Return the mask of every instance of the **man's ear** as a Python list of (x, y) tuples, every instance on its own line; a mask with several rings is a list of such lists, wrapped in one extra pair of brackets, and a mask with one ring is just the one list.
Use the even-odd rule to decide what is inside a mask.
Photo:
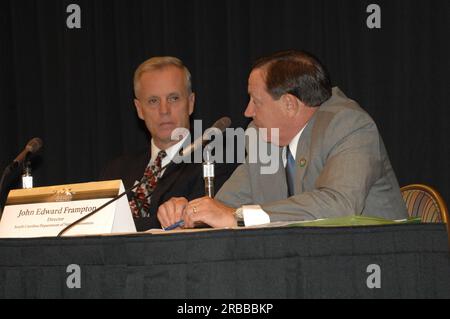
[(134, 99), (134, 105), (135, 105), (138, 116), (141, 120), (144, 120), (144, 118), (142, 110), (142, 106), (139, 100), (138, 99)]
[(297, 114), (298, 110), (299, 107), (297, 98), (294, 96), (290, 94), (284, 94), (281, 98), (286, 111), (289, 116), (293, 116), (293, 115)]
[(189, 97), (189, 115), (191, 115), (192, 114), (194, 110), (195, 100), (195, 93), (191, 93)]

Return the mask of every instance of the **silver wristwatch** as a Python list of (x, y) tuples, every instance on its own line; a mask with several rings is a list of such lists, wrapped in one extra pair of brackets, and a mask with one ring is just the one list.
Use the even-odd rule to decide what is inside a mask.
[(243, 214), (243, 208), (241, 207), (237, 209), (236, 209), (233, 214), (235, 218), (239, 225), (239, 222), (243, 222), (244, 221)]

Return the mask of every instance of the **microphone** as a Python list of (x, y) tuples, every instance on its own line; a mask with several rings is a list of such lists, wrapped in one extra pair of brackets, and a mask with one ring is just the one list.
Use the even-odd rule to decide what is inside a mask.
[[(211, 142), (204, 137), (210, 137), (210, 136), (214, 130), (219, 130), (222, 132), (231, 125), (231, 119), (228, 117), (223, 117), (215, 122), (212, 127), (207, 129), (201, 137), (196, 140), (181, 152), (182, 157), (189, 155), (196, 150), (209, 142)], [(211, 150), (207, 145), (206, 149), (207, 159), (203, 166), (203, 172), (205, 191), (205, 195), (211, 198), (215, 197), (214, 196), (214, 163), (210, 159), (211, 154)], [(184, 220), (179, 220), (179, 221), (165, 228), (164, 230), (167, 231), (175, 229), (184, 225)]]
[(7, 191), (7, 186), (10, 184), (7, 181), (7, 177), (18, 168), (21, 163), (24, 162), (29, 154), (34, 154), (42, 147), (43, 143), (41, 139), (36, 137), (29, 141), (25, 147), (22, 151), (5, 169), (0, 179), (0, 216), (1, 216), (6, 199)]
[(228, 117), (222, 117), (222, 118), (216, 121), (211, 127), (206, 130), (202, 136), (198, 138), (192, 143), (181, 151), (181, 157), (185, 157), (189, 155), (211, 141), (208, 139), (212, 134), (213, 132), (218, 130), (222, 132), (231, 125), (231, 119)]
[(14, 165), (18, 165), (24, 161), (28, 154), (33, 154), (37, 152), (42, 147), (43, 143), (41, 139), (37, 137), (31, 139), (27, 144), (20, 154), (15, 158), (12, 164)]

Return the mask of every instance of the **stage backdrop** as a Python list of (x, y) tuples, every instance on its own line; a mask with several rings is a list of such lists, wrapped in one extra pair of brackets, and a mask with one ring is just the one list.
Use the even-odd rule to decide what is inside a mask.
[(110, 159), (122, 153), (144, 148), (148, 140), (143, 126), (137, 119), (133, 105), (132, 76), (135, 69), (143, 60), (156, 55), (172, 55), (181, 58), (191, 70), (197, 98), (194, 118), (204, 119), (205, 126), (226, 115), (232, 118), (234, 126), (244, 126), (249, 122), (242, 116), (248, 100), (246, 89), (249, 68), (254, 58), (282, 49), (304, 49), (317, 55), (328, 68), (333, 82), (370, 113), (378, 125), (401, 185), (418, 182), (436, 186), (449, 202), (450, 186), (449, 105), (450, 101), (449, 78), (450, 0), (399, 1), (361, 0), (253, 0), (187, 0), (181, 1), (155, 0), (93, 0), (12, 0), (0, 2), (0, 171), (16, 156), (30, 138), (40, 136), (46, 145), (33, 164), (36, 185), (45, 185), (89, 181), (96, 178), (102, 166)]

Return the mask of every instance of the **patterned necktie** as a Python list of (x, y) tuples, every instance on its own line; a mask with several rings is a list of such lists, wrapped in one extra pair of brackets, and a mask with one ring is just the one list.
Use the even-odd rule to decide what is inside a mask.
[(163, 158), (168, 154), (163, 150), (158, 153), (158, 154), (154, 162), (148, 165), (145, 170), (143, 178), (144, 182), (135, 190), (133, 199), (129, 202), (132, 213), (134, 218), (144, 217), (148, 217), (149, 215), (150, 200), (151, 194), (155, 188), (159, 179), (161, 175), (161, 163)]
[(290, 150), (289, 145), (286, 149), (286, 157), (287, 161), (286, 166), (286, 174), (288, 190), (288, 197), (294, 196), (295, 192), (295, 174), (296, 176), (295, 160)]

